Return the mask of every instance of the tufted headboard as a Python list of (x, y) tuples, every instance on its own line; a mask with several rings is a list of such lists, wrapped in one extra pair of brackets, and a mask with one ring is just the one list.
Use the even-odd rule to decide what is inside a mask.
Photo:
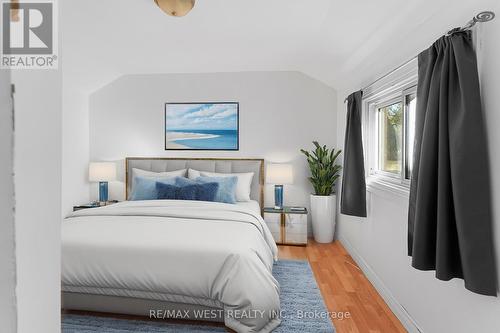
[(126, 198), (128, 198), (131, 191), (132, 177), (132, 168), (136, 168), (156, 172), (172, 171), (182, 169), (186, 169), (190, 168), (202, 171), (224, 173), (237, 173), (254, 172), (254, 177), (252, 183), (250, 197), (253, 200), (258, 201), (262, 210), (264, 203), (264, 159), (212, 158), (157, 158), (129, 157), (125, 159), (126, 181)]

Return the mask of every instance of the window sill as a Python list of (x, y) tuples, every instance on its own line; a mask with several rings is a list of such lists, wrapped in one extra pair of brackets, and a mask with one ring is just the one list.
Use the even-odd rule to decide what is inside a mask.
[(409, 191), (410, 193), (409, 185), (400, 184), (386, 180), (381, 177), (374, 176), (370, 176), (366, 178), (367, 187), (367, 191), (374, 194), (390, 199), (397, 198), (408, 200), (409, 198)]

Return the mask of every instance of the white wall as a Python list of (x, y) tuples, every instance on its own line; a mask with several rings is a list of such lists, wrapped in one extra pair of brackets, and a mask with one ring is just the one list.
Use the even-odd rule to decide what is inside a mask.
[[(307, 170), (305, 159), (299, 152), (299, 148), (311, 148), (313, 139), (330, 146), (335, 146), (336, 130), (336, 94), (333, 89), (298, 72), (247, 72), (243, 73), (128, 75), (115, 81), (94, 93), (90, 99), (90, 160), (123, 160), (126, 156), (205, 157), (253, 157), (264, 158), (269, 162), (293, 162), (295, 175), (295, 185), (287, 186), (285, 194), (285, 204), (306, 205), (311, 188), (306, 178)], [(177, 152), (164, 150), (164, 102), (191, 102), (193, 101), (238, 101), (240, 105), (240, 150), (236, 152), (197, 151)], [(110, 197), (123, 200), (124, 192), (123, 183), (110, 185)], [(266, 201), (268, 205), (274, 202), (272, 188), (268, 186), (266, 193)], [(94, 199), (98, 193), (94, 186), (92, 192)]]
[[(12, 72), (12, 82), (16, 85), (15, 104), (15, 154), (14, 158), (16, 207), (15, 216), (16, 237), (17, 311), (17, 333), (60, 333), (61, 322), (60, 297), (60, 263), (61, 185), (61, 173), (62, 131), (61, 124), (62, 102), (62, 61), (58, 70), (16, 70)], [(57, 19), (61, 17), (62, 1), (58, 1)], [(58, 57), (63, 58), (62, 46)], [(58, 36), (60, 46), (62, 39)]]
[[(60, 333), (60, 239), (61, 203), (61, 69), (57, 70), (12, 70), (10, 80), (5, 70), (0, 70), (0, 170), (0, 332), (34, 333)], [(10, 82), (15, 83), (16, 91), (14, 99), (15, 116), (14, 150), (12, 150), (12, 119), (10, 103)]]
[(68, 213), (72, 211), (72, 207), (76, 205), (87, 204), (90, 200), (89, 194), (88, 173), (89, 149), (89, 126), (88, 95), (78, 90), (73, 83), (73, 77), (65, 71), (63, 74), (63, 113), (62, 120), (63, 124), (62, 129), (62, 190), (62, 216), (65, 217)]
[[(88, 165), (89, 155), (89, 116), (88, 105), (89, 93), (81, 82), (81, 77), (90, 71), (84, 66), (88, 65), (87, 57), (83, 55), (80, 49), (81, 45), (81, 38), (85, 36), (88, 27), (87, 23), (78, 24), (78, 19), (88, 20), (88, 15), (82, 15), (80, 6), (88, 5), (88, 1), (84, 3), (74, 0), (65, 0), (60, 22), (62, 43), (62, 48), (64, 52), (64, 69), (62, 73), (63, 86), (62, 145), (62, 216), (64, 217), (71, 211), (73, 206), (89, 203)], [(79, 32), (78, 29), (85, 29), (85, 32)], [(87, 45), (89, 51), (94, 48)]]
[[(424, 333), (459, 332), (500, 332), (500, 299), (482, 296), (472, 293), (464, 288), (462, 280), (457, 279), (447, 282), (436, 280), (433, 272), (423, 272), (412, 268), (407, 254), (407, 198), (397, 197), (368, 193), (368, 219), (360, 219), (339, 215), (338, 236), (386, 299), (410, 330), (415, 331), (412, 319)], [(495, 170), (500, 170), (500, 116), (498, 105), (498, 92), (500, 88), (500, 46), (498, 42), (500, 34), (500, 20), (497, 19), (480, 27), (478, 33), (479, 37), (478, 56), (480, 63), (480, 73), (490, 148), (491, 168), (494, 172), (493, 177), (494, 219), (498, 266), (500, 268), (500, 176)], [(345, 106), (341, 101), (347, 94), (361, 87), (373, 78), (367, 76), (339, 92), (338, 105), (338, 142), (342, 145), (345, 128)], [(412, 45), (422, 50), (433, 41), (433, 35), (425, 34), (419, 38), (427, 36), (429, 44)], [(500, 13), (500, 6), (497, 2), (495, 6), (488, 8)], [(475, 12), (466, 11), (463, 20)], [(395, 67), (401, 63), (393, 62), (391, 67)], [(405, 309), (409, 315), (405, 317)]]
[(16, 113), (15, 156), (16, 229), (17, 283), (18, 317), (18, 333), (52, 333), (60, 331), (60, 234), (61, 212), (61, 75), (59, 71), (25, 71), (13, 72), (12, 80), (16, 87), (15, 103)]
[(16, 85), (15, 106), (16, 110), (15, 157), (16, 229), (18, 333), (55, 333), (60, 331), (60, 234), (61, 212), (61, 77), (60, 70), (19, 70), (12, 73), (12, 82)]
[(16, 277), (15, 247), (14, 242), (15, 237), (14, 216), (14, 187), (12, 175), (13, 175), (13, 122), (11, 97), (10, 78), (10, 71), (6, 70), (0, 70), (0, 178), (0, 276), (0, 332), (11, 333), (16, 332), (16, 298), (15, 293)]

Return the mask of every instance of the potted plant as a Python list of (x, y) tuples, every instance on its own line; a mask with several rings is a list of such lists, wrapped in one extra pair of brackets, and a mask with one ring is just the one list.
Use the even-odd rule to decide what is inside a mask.
[(325, 146), (320, 146), (318, 142), (314, 141), (315, 149), (310, 152), (303, 149), (300, 150), (307, 157), (307, 161), (311, 172), (309, 179), (314, 189), (314, 194), (311, 195), (311, 206), (312, 224), (314, 239), (320, 243), (328, 243), (333, 241), (335, 225), (336, 205), (336, 196), (334, 192), (334, 187), (336, 182), (340, 175), (341, 166), (336, 164), (336, 160), (341, 152), (341, 150), (329, 149)]

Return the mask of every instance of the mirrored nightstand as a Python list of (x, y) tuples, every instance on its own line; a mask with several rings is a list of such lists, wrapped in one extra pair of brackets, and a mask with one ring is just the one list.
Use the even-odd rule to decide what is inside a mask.
[(306, 208), (302, 207), (285, 207), (282, 209), (277, 209), (270, 207), (266, 207), (264, 210), (264, 219), (272, 234), (277, 244), (284, 245), (300, 245), (304, 246), (307, 245), (308, 238), (307, 227), (307, 219), (308, 213)]

